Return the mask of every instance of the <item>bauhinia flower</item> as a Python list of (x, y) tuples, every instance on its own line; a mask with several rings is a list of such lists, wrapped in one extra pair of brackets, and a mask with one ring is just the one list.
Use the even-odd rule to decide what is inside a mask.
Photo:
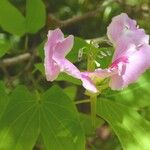
[(115, 52), (114, 57), (118, 57), (121, 53), (125, 51), (133, 44), (137, 47), (138, 47), (144, 44), (148, 44), (149, 42), (149, 35), (146, 35), (144, 29), (139, 29), (135, 20), (130, 19), (127, 15), (128, 14), (123, 13), (113, 18), (111, 23), (110, 24), (107, 28), (107, 35), (110, 41), (111, 41), (115, 48)]
[(98, 69), (93, 73), (89, 73), (88, 72), (89, 76), (95, 75), (101, 78), (105, 78), (110, 77), (110, 79), (109, 86), (114, 90), (119, 90), (123, 88), (128, 86), (129, 84), (134, 82), (138, 79), (141, 74), (145, 72), (146, 69), (150, 68), (150, 52), (149, 37), (150, 36), (146, 35), (143, 29), (139, 29), (136, 25), (136, 21), (133, 20), (128, 17), (127, 14), (122, 13), (121, 15), (114, 17), (111, 23), (108, 27), (107, 30), (107, 34), (109, 39), (112, 43), (114, 46), (115, 50), (113, 58), (112, 63), (108, 69)]
[(71, 35), (67, 36), (69, 37), (64, 38), (64, 35), (60, 29), (56, 29), (52, 31), (50, 30), (48, 33), (48, 39), (46, 43), (44, 48), (45, 52), (45, 58), (44, 62), (45, 68), (46, 78), (48, 81), (52, 81), (56, 79), (60, 73), (60, 72), (64, 72), (68, 74), (69, 75), (73, 76), (73, 77), (81, 80), (84, 87), (91, 92), (96, 93), (97, 91), (97, 90), (93, 83), (92, 85), (91, 79), (87, 76), (81, 73), (77, 67), (73, 65), (70, 61), (65, 58), (65, 57), (71, 50), (73, 46), (74, 41), (74, 37)]

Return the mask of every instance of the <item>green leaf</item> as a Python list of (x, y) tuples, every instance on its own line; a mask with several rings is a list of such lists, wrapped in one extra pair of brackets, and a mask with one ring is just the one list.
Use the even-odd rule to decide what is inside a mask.
[(7, 0), (0, 0), (0, 26), (6, 31), (12, 34), (20, 35), (20, 36), (24, 34), (25, 32), (25, 19), (23, 15)]
[(13, 92), (10, 97), (10, 101), (5, 111), (0, 120), (0, 149), (7, 150), (32, 150), (32, 149), (40, 133), (44, 141), (45, 146), (44, 147), (48, 150), (71, 150), (69, 149), (76, 150), (83, 150), (85, 145), (84, 141), (84, 137), (82, 129), (80, 125), (78, 115), (75, 107), (73, 103), (69, 98), (69, 97), (65, 95), (61, 89), (57, 86), (53, 87), (41, 95), (37, 93), (37, 95), (30, 93), (24, 86), (18, 86)]
[(0, 119), (1, 117), (1, 116), (5, 109), (8, 103), (9, 99), (8, 100), (8, 95), (6, 94), (5, 87), (4, 83), (1, 81), (0, 82)]
[(18, 35), (21, 36), (25, 34), (26, 33), (35, 33), (45, 25), (46, 15), (45, 7), (43, 2), (41, 1), (43, 0), (27, 0), (26, 7), (26, 17), (23, 16), (19, 10), (12, 5), (8, 0), (1, 0), (0, 3), (0, 26), (6, 31), (12, 34)]
[(65, 73), (61, 73), (56, 80), (59, 81), (66, 81), (77, 85), (81, 85), (81, 81)]
[(115, 100), (115, 101), (131, 107), (138, 108), (149, 106), (150, 106), (150, 99), (149, 101), (150, 91), (149, 89), (150, 85), (150, 70), (146, 72), (144, 72), (146, 73), (139, 78), (139, 79), (136, 83), (132, 84), (127, 88), (119, 92), (117, 91), (112, 91), (108, 90), (107, 92), (103, 94), (104, 97), (111, 100)]
[(97, 49), (99, 51), (97, 55), (97, 59), (96, 57), (97, 62), (101, 63), (100, 64), (100, 67), (104, 69), (105, 68), (106, 68), (111, 64), (112, 58), (114, 52), (112, 47), (99, 47), (101, 48)]
[(85, 48), (89, 48), (90, 45), (84, 40), (78, 37), (75, 37), (74, 41), (74, 45), (72, 49), (68, 55), (67, 54), (67, 59), (68, 59), (73, 63), (78, 61), (78, 54), (80, 49)]
[[(93, 127), (91, 119), (91, 115), (80, 113), (80, 117), (81, 123), (84, 128), (84, 131), (86, 136), (90, 136), (94, 134), (95, 134), (95, 129), (93, 129)], [(105, 123), (104, 122), (102, 119), (98, 118), (96, 118), (96, 128), (98, 128)]]
[(45, 103), (43, 111), (41, 112), (42, 124), (41, 126), (42, 130), (42, 134), (45, 144), (46, 148), (49, 150), (67, 150), (65, 149), (72, 150), (84, 150), (85, 145), (84, 140), (83, 132), (79, 122), (79, 118), (78, 117), (77, 112), (73, 103), (62, 91), (61, 89), (55, 86), (44, 94), (42, 98), (46, 101), (43, 103)]
[(11, 44), (8, 40), (4, 39), (0, 39), (0, 57), (2, 57), (10, 50), (11, 46)]
[(33, 148), (34, 144), (35, 143), (39, 133), (39, 123), (38, 108), (36, 104), (36, 97), (29, 93), (27, 89), (21, 86), (19, 86), (12, 94), (8, 105), (5, 112), (4, 113), (1, 118), (0, 123), (0, 149), (7, 150), (30, 150)]
[(77, 91), (77, 86), (69, 86), (63, 89), (63, 90), (68, 97), (72, 100), (74, 101), (76, 97)]
[(44, 3), (43, 4), (42, 0), (27, 0), (26, 7), (26, 29), (28, 33), (35, 33), (45, 25), (46, 17), (46, 13)]
[(97, 103), (97, 111), (98, 115), (99, 115), (108, 122), (115, 132), (119, 139), (121, 143), (124, 150), (146, 150), (150, 149), (150, 145), (149, 141), (150, 137), (150, 131), (149, 133), (150, 127), (150, 123), (144, 119), (134, 110), (133, 109), (118, 103), (113, 102), (105, 99), (99, 99)]
[(44, 66), (43, 63), (37, 63), (36, 65), (35, 63), (35, 68), (40, 71), (43, 76), (45, 76)]

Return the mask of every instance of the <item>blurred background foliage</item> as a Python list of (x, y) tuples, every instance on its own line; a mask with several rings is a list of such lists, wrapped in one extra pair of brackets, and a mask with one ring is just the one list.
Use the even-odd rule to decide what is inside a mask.
[[(86, 95), (81, 94), (82, 88), (71, 85), (73, 84), (80, 85), (79, 81), (68, 76), (61, 74), (57, 80), (52, 83), (48, 83), (45, 79), (43, 67), (43, 47), (48, 30), (59, 27), (63, 30), (65, 34), (72, 34), (80, 38), (75, 39), (75, 45), (71, 53), (68, 57), (73, 62), (82, 69), (87, 68), (83, 57), (81, 61), (78, 61), (78, 53), (82, 48), (89, 49), (89, 44), (82, 40), (81, 38), (86, 39), (93, 39), (106, 36), (107, 27), (111, 21), (112, 17), (117, 15), (123, 12), (127, 13), (130, 17), (135, 19), (140, 27), (145, 29), (146, 33), (150, 35), (150, 27), (149, 23), (150, 19), (150, 0), (44, 0), (42, 6), (38, 0), (29, 1), (23, 0), (9, 0), (6, 6), (5, 0), (1, 0), (0, 3), (0, 80), (3, 80), (7, 88), (7, 94), (18, 85), (21, 84), (25, 85), (31, 90), (36, 90), (43, 92), (51, 86), (55, 84), (61, 86), (66, 94), (74, 100), (86, 98)], [(123, 92), (113, 92), (109, 89), (104, 90), (104, 92), (101, 96), (101, 98), (107, 98), (127, 106), (129, 105), (138, 111), (143, 116), (150, 121), (149, 112), (150, 114), (149, 99), (150, 94), (149, 90), (150, 86), (149, 70), (140, 79), (136, 84), (132, 85)], [(121, 147), (115, 135), (105, 122), (101, 121), (102, 126), (97, 129), (97, 134), (94, 136), (88, 133), (87, 144), (87, 150), (121, 150)], [(78, 107), (79, 112), (89, 113), (89, 105), (85, 104)], [(102, 43), (100, 47), (103, 47), (102, 51), (109, 50), (110, 48), (106, 43)], [(100, 63), (106, 62), (101, 66), (105, 67), (109, 64), (111, 57), (107, 60), (103, 61)], [(85, 121), (85, 125), (88, 131), (91, 129)], [(40, 149), (37, 145), (34, 149)], [(65, 80), (69, 81), (67, 83), (63, 81)], [(13, 3), (13, 7), (9, 5)], [(37, 10), (33, 8), (36, 6)], [(100, 122), (97, 123), (100, 126)], [(17, 56), (22, 56), (21, 58)]]

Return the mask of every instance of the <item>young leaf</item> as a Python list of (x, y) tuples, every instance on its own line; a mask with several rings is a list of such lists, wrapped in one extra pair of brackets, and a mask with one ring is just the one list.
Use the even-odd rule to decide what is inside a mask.
[(142, 118), (136, 111), (131, 108), (128, 107), (121, 104), (116, 103), (105, 99), (99, 99), (97, 103), (97, 111), (98, 115), (99, 115), (108, 122), (115, 132), (119, 139), (121, 143), (124, 150), (146, 150), (150, 149), (150, 145), (149, 141), (150, 137), (150, 131), (149, 133), (150, 127), (150, 123)]
[(78, 37), (75, 37), (74, 41), (74, 45), (72, 49), (68, 55), (67, 56), (68, 59), (72, 62), (73, 62), (73, 63), (78, 61), (78, 54), (80, 49), (89, 47), (90, 45), (84, 40)]
[(35, 33), (45, 25), (46, 14), (45, 7), (42, 1), (43, 0), (27, 0), (26, 5), (26, 29), (28, 33)]
[(25, 19), (23, 15), (7, 0), (0, 0), (0, 26), (6, 31), (12, 34), (15, 34), (21, 36), (25, 33)]

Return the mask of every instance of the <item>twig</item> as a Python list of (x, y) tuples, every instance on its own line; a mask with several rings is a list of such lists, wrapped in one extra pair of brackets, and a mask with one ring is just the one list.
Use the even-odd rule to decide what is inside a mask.
[(8, 66), (14, 65), (21, 62), (25, 61), (31, 58), (31, 54), (29, 53), (23, 53), (25, 54), (21, 54), (17, 56), (10, 58), (3, 59), (1, 62), (1, 65)]
[(101, 10), (100, 9), (96, 9), (96, 10), (88, 12), (80, 16), (75, 16), (71, 18), (64, 21), (61, 21), (61, 24), (60, 28), (65, 28), (74, 24), (79, 23), (77, 22), (82, 22), (82, 21), (87, 19), (90, 18), (97, 16), (100, 12)]
[(98, 9), (91, 11), (88, 12), (82, 15), (75, 16), (66, 20), (62, 21), (64, 20), (60, 20), (56, 18), (52, 15), (49, 15), (49, 20), (50, 24), (55, 24), (55, 27), (64, 28), (68, 27), (79, 22), (81, 22), (89, 18), (95, 17), (100, 14), (100, 12), (104, 9), (102, 8), (98, 8)]

